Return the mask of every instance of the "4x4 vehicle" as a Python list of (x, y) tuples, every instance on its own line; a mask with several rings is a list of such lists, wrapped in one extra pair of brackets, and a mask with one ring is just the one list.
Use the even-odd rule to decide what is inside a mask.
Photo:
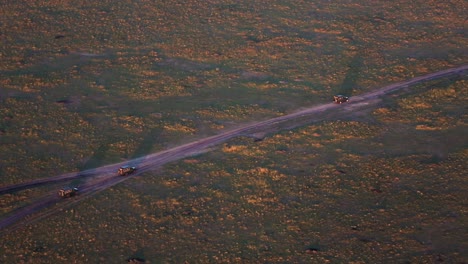
[(127, 166), (123, 166), (118, 169), (118, 173), (120, 176), (124, 176), (128, 175), (132, 173), (136, 170), (136, 167), (133, 167), (126, 165)]
[(63, 188), (58, 191), (58, 195), (61, 197), (66, 198), (71, 197), (77, 194), (78, 190), (78, 188), (74, 187), (66, 187), (64, 188)]
[(339, 103), (339, 104), (347, 102), (349, 99), (350, 98), (343, 95), (335, 95), (334, 97), (334, 101), (335, 103)]

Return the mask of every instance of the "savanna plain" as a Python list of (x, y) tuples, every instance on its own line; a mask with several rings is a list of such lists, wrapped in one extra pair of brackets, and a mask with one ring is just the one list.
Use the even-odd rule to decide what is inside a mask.
[[(59, 0), (44, 1), (4, 0), (0, 5), (0, 187), (122, 162), (175, 147), (247, 124), (285, 115), (305, 108), (331, 102), (334, 94), (357, 96), (396, 82), (468, 64), (467, 15), (468, 3), (464, 0), (367, 1), (355, 0), (318, 1), (260, 0), (184, 0), (117, 0), (113, 1)], [(468, 150), (466, 99), (468, 82), (465, 72), (414, 85), (380, 98), (379, 102), (361, 111), (338, 111), (324, 119), (254, 135), (236, 137), (199, 153), (144, 172), (78, 201), (80, 194), (42, 209), (43, 217), (27, 216), (18, 228), (3, 230), (0, 236), (0, 263), (120, 263), (133, 262), (156, 263), (468, 263), (468, 183), (466, 178)], [(63, 185), (79, 186), (93, 180), (77, 178), (68, 182), (52, 183), (0, 195), (0, 220), (45, 197), (54, 196)]]

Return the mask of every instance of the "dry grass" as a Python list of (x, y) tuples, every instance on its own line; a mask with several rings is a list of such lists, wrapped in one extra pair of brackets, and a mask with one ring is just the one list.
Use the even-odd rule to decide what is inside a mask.
[[(353, 96), (396, 81), (466, 63), (465, 1), (323, 1), (189, 1), (78, 1), (5, 1), (0, 12), (0, 28), (3, 44), (0, 48), (0, 186), (110, 163), (152, 152), (241, 123), (270, 117), (329, 100), (332, 94), (341, 93)], [(141, 257), (152, 263), (307, 263), (435, 262), (466, 262), (466, 210), (464, 171), (466, 167), (466, 114), (462, 99), (467, 93), (466, 78), (460, 77), (418, 86), (417, 92), (386, 101), (368, 117), (349, 120), (333, 120), (273, 135), (255, 143), (249, 138), (234, 139), (210, 153), (168, 165), (163, 171), (149, 173), (106, 191), (50, 217), (0, 238), (0, 262), (48, 263), (52, 261), (101, 262), (123, 262), (129, 257)], [(35, 195), (51, 191), (46, 188), (1, 196), (2, 214), (31, 201)]]

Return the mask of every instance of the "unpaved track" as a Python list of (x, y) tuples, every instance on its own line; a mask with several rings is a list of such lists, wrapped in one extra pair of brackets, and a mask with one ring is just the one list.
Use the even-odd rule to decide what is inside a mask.
[[(0, 220), (0, 231), (7, 232), (52, 214), (66, 206), (76, 203), (94, 194), (144, 172), (152, 170), (170, 162), (178, 160), (201, 152), (213, 146), (239, 136), (248, 136), (258, 133), (273, 132), (308, 124), (330, 118), (349, 115), (358, 111), (374, 107), (380, 97), (421, 82), (432, 80), (453, 75), (465, 75), (468, 70), (468, 64), (414, 78), (409, 80), (392, 84), (362, 95), (352, 97), (349, 103), (341, 105), (333, 103), (324, 104), (312, 107), (290, 114), (250, 124), (186, 144), (160, 152), (124, 162), (104, 166), (80, 172), (69, 173), (57, 176), (11, 185), (0, 187), (0, 195), (45, 184), (68, 181), (79, 178), (87, 178), (86, 183), (80, 187), (80, 194), (74, 198), (66, 199), (61, 199), (55, 195), (49, 195), (39, 198), (36, 202), (15, 211), (6, 217)], [(137, 172), (130, 176), (124, 177), (116, 176), (116, 169), (123, 164), (131, 164), (138, 167)], [(54, 205), (55, 207), (48, 210), (41, 210)]]

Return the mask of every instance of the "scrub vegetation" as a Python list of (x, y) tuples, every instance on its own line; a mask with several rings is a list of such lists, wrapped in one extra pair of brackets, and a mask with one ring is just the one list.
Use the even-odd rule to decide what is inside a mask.
[[(286, 114), (308, 106), (330, 102), (334, 93), (352, 97), (388, 84), (467, 63), (466, 0), (388, 1), (228, 1), (15, 1), (5, 0), (0, 11), (0, 187), (123, 161), (166, 149), (240, 125)], [(259, 139), (239, 137), (212, 148), (209, 152), (175, 162), (140, 175), (24, 227), (0, 236), (0, 263), (48, 263), (62, 261), (81, 263), (118, 263), (135, 258), (151, 263), (463, 263), (468, 261), (466, 177), (468, 152), (466, 98), (468, 84), (466, 74), (428, 82), (388, 96), (373, 110), (323, 121), (291, 130), (270, 133)], [(51, 185), (0, 195), (0, 217), (46, 193), (54, 195), (60, 186)]]

